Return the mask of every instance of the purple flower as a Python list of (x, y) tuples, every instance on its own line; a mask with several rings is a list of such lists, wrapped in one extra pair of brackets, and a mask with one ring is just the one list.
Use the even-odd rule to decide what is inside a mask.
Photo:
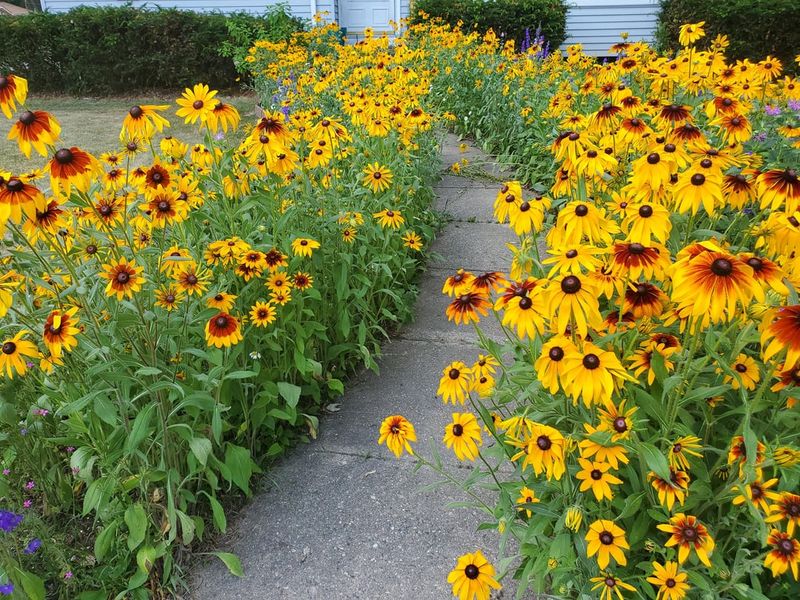
[(75, 451), (75, 448), (71, 446), (69, 446), (66, 448), (66, 452), (71, 454), (72, 453)]
[(18, 527), (23, 519), (23, 515), (19, 515), (9, 511), (0, 510), (0, 530), (9, 533)]
[(40, 539), (34, 537), (27, 545), (23, 552), (28, 555), (33, 554), (41, 547), (42, 543)]
[(25, 485), (25, 488), (31, 490), (29, 489), (34, 489), (36, 485), (34, 481), (33, 480), (29, 480)]
[(14, 587), (13, 583), (9, 582), (8, 583), (0, 585), (0, 595), (6, 596), (10, 596), (14, 591)]
[(64, 575), (64, 579), (68, 579), (66, 580), (73, 578), (73, 574), (71, 570), (68, 570)]
[(2, 470), (2, 474), (5, 476), (9, 475), (11, 471), (7, 468), (5, 468)]
[(788, 102), (788, 106), (790, 110), (796, 111), (800, 111), (800, 101), (793, 100), (789, 100)]
[(49, 410), (45, 409), (34, 409), (33, 412), (34, 415), (42, 416), (46, 416), (49, 414)]
[(778, 116), (782, 113), (781, 108), (777, 106), (767, 105), (764, 108), (765, 113), (770, 116)]
[(31, 507), (32, 505), (32, 500), (28, 499), (25, 499), (23, 503), (23, 507), (26, 508), (26, 509)]
[(26, 436), (28, 433), (28, 429), (26, 428), (22, 428), (20, 429), (20, 433), (22, 436)]
[(762, 142), (766, 141), (767, 137), (767, 132), (758, 132), (753, 138), (757, 141)]

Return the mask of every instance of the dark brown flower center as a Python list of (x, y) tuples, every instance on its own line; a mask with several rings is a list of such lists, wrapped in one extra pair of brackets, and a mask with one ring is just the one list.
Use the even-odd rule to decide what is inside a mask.
[(116, 281), (121, 284), (125, 284), (129, 282), (130, 278), (130, 274), (125, 271), (121, 271), (117, 273), (116, 277)]
[(577, 216), (582, 217), (587, 215), (589, 211), (588, 206), (584, 204), (578, 204), (575, 208), (574, 212)]
[(561, 287), (562, 291), (566, 294), (575, 294), (580, 291), (581, 287), (581, 283), (579, 278), (573, 275), (571, 275), (564, 278), (561, 283)]
[(21, 192), (24, 188), (24, 184), (20, 179), (16, 178), (10, 178), (5, 187), (12, 193), (16, 193)]
[(462, 435), (463, 433), (463, 427), (461, 424), (457, 423), (453, 425), (452, 429), (452, 433), (453, 435), (458, 437)]
[(647, 156), (647, 161), (649, 164), (654, 165), (660, 162), (660, 155), (657, 153), (652, 153)]
[(600, 532), (599, 538), (600, 542), (605, 545), (609, 545), (613, 544), (614, 540), (613, 534), (607, 531)]
[(556, 362), (561, 361), (564, 357), (564, 350), (560, 347), (557, 346), (550, 349), (548, 355), (551, 360)]
[(673, 588), (676, 584), (676, 580), (673, 578), (669, 578), (665, 580), (665, 586), (669, 588)]
[(36, 120), (35, 114), (31, 111), (24, 111), (20, 117), (19, 120), (22, 124), (28, 126), (33, 124)]
[(524, 296), (520, 299), (519, 304), (520, 309), (526, 310), (530, 309), (532, 305), (532, 301), (529, 297), (525, 296)]
[(681, 534), (684, 539), (688, 541), (695, 541), (698, 537), (698, 530), (694, 527), (688, 526), (681, 529)]
[(634, 242), (629, 245), (628, 250), (630, 254), (639, 255), (643, 254), (646, 249), (641, 243)]
[(602, 472), (598, 469), (593, 469), (590, 473), (590, 475), (593, 480), (598, 481), (602, 479)]
[(454, 380), (458, 379), (460, 375), (460, 371), (455, 368), (451, 368), (448, 374), (448, 375), (450, 379)]
[(596, 354), (590, 353), (584, 356), (582, 361), (583, 365), (586, 369), (592, 370), (597, 369), (600, 365), (600, 359)]
[(73, 159), (73, 154), (69, 149), (63, 148), (56, 152), (55, 157), (56, 161), (61, 164), (65, 165), (71, 163)]
[(718, 258), (712, 262), (710, 269), (715, 275), (723, 277), (729, 276), (733, 271), (733, 266), (730, 260), (722, 258)]
[(740, 373), (744, 373), (747, 372), (747, 367), (746, 365), (741, 363), (737, 363), (735, 366), (735, 370)]
[(573, 249), (566, 251), (566, 256), (568, 259), (572, 259), (578, 256), (578, 251)]
[(130, 116), (136, 119), (140, 118), (143, 114), (143, 110), (140, 106), (136, 105), (131, 108), (130, 108), (129, 112)]
[(215, 324), (218, 328), (222, 329), (226, 327), (228, 324), (228, 318), (224, 316), (218, 316), (215, 320)]
[(11, 355), (15, 353), (17, 347), (15, 343), (14, 342), (8, 341), (9, 342), (5, 342), (2, 346), (2, 352), (7, 355)]
[(704, 175), (700, 173), (693, 174), (690, 180), (691, 184), (696, 186), (700, 186), (704, 184), (706, 179)]
[(464, 572), (467, 578), (473, 580), (478, 578), (480, 572), (478, 567), (473, 564), (470, 564), (465, 567)]
[(623, 417), (618, 417), (614, 419), (613, 424), (614, 429), (619, 433), (623, 433), (623, 432), (627, 431), (628, 427), (626, 419)]
[(542, 435), (537, 438), (537, 446), (540, 450), (545, 451), (549, 450), (551, 448), (552, 444), (551, 440), (546, 436)]
[(707, 169), (711, 167), (713, 163), (710, 159), (706, 158), (701, 161), (700, 164), (701, 167)]
[(198, 283), (198, 279), (196, 275), (193, 274), (189, 274), (186, 278), (187, 283), (191, 284), (189, 285), (194, 285)]
[(192, 105), (195, 110), (199, 110), (203, 108), (204, 104), (203, 101), (199, 100), (195, 100)]

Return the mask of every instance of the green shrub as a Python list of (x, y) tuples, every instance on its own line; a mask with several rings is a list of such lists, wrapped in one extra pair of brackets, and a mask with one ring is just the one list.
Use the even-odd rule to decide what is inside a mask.
[(81, 6), (64, 14), (38, 13), (17, 17), (3, 17), (0, 39), (0, 70), (14, 72), (28, 79), (31, 87), (39, 92), (61, 92), (77, 94), (141, 94), (143, 90), (176, 89), (202, 81), (214, 88), (229, 89), (236, 84), (237, 74), (231, 54), (222, 55), (219, 49), (238, 41), (230, 36), (228, 23), (248, 24), (252, 35), (266, 36), (271, 26), (280, 25), (275, 32), (286, 37), (302, 27), (302, 22), (287, 15), (281, 20), (274, 11), (262, 17), (243, 14), (227, 17), (221, 14), (206, 14), (170, 9), (140, 10), (132, 7), (102, 8)]
[(519, 48), (528, 35), (531, 39), (539, 27), (545, 40), (554, 48), (560, 45), (566, 37), (566, 18), (567, 6), (565, 0), (417, 0), (413, 7), (412, 22), (421, 22), (423, 13), (441, 19), (452, 26), (461, 21), (466, 29), (474, 28), (483, 33), (490, 29), (505, 39), (514, 39)]
[(681, 24), (704, 21), (708, 39), (720, 34), (727, 35), (731, 43), (725, 54), (732, 59), (763, 59), (767, 54), (781, 58), (786, 68), (791, 65), (795, 56), (800, 50), (800, 6), (796, 0), (715, 0), (711, 2), (701, 2), (697, 0), (661, 0), (660, 22), (657, 38), (662, 51), (679, 48), (678, 35)]

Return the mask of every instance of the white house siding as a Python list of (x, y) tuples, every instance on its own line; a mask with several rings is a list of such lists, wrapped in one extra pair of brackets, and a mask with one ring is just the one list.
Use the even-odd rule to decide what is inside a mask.
[[(152, 8), (156, 6), (201, 12), (216, 12), (220, 11), (225, 13), (246, 12), (257, 14), (262, 14), (268, 6), (278, 4), (279, 0), (162, 0), (152, 1), (134, 0), (130, 3), (135, 7), (147, 7)], [(99, 6), (125, 6), (126, 2), (122, 0), (41, 0), (42, 9), (54, 12), (65, 12), (80, 5)], [(287, 3), (291, 10), (292, 14), (300, 18), (310, 19), (312, 15), (311, 6), (311, 0), (289, 0)], [(317, 12), (328, 11), (332, 21), (335, 17), (337, 0), (316, 0)]]
[(627, 32), (629, 41), (653, 41), (659, 8), (659, 0), (569, 0), (570, 7), (567, 16), (567, 37), (562, 48), (572, 44), (580, 43), (587, 54), (598, 56), (608, 55), (610, 46), (619, 41), (621, 32)]

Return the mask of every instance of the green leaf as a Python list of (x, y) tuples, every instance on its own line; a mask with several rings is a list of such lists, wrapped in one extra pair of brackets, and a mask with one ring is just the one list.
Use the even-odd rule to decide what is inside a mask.
[(191, 439), (189, 443), (191, 451), (200, 463), (204, 466), (206, 466), (208, 458), (212, 451), (212, 442), (206, 438), (195, 437)]
[(148, 522), (147, 515), (144, 508), (141, 504), (137, 503), (128, 507), (125, 513), (124, 518), (126, 524), (128, 528), (127, 546), (131, 552), (135, 549), (144, 541), (148, 526)]
[(671, 476), (667, 460), (665, 456), (656, 447), (651, 444), (642, 442), (638, 444), (639, 452), (647, 467), (662, 479), (669, 481)]
[(157, 557), (156, 550), (152, 545), (148, 545), (141, 548), (137, 553), (136, 558), (137, 564), (141, 572), (145, 573), (149, 573), (153, 566)]
[(231, 574), (238, 577), (242, 577), (244, 575), (240, 560), (237, 556), (231, 553), (221, 552), (212, 552), (210, 553), (220, 559), (226, 566)]
[(29, 600), (45, 600), (45, 590), (44, 581), (35, 574), (16, 568), (17, 579)]
[(288, 382), (278, 382), (277, 385), (279, 393), (292, 408), (296, 407), (299, 401), (301, 392), (301, 388)]
[(334, 378), (327, 381), (329, 390), (333, 393), (339, 395), (343, 395), (344, 391), (344, 386), (341, 380)]
[(216, 498), (209, 496), (209, 500), (212, 511), (212, 517), (214, 525), (221, 533), (225, 533), (227, 528), (227, 519), (223, 508), (220, 502)]
[(162, 370), (159, 368), (150, 366), (146, 366), (137, 370), (135, 374), (141, 376), (154, 376), (162, 374)]
[(228, 468), (230, 472), (230, 480), (249, 496), (251, 494), (249, 486), (249, 481), (253, 473), (251, 455), (248, 449), (232, 444), (228, 444), (226, 448), (225, 459), (225, 464)]
[(150, 423), (155, 404), (150, 404), (137, 415), (131, 427), (131, 431), (126, 440), (125, 447), (127, 452), (131, 452), (136, 449), (143, 440), (147, 437), (150, 432)]
[(189, 546), (195, 538), (195, 523), (185, 512), (178, 510), (177, 515), (181, 525), (182, 539), (183, 544)]
[(223, 379), (245, 379), (253, 377), (259, 374), (255, 371), (245, 370), (240, 370), (238, 371), (234, 371), (226, 375)]
[(108, 552), (111, 548), (113, 542), (116, 538), (116, 534), (118, 527), (118, 521), (114, 520), (105, 527), (95, 539), (94, 550), (94, 554), (98, 562), (102, 562)]

